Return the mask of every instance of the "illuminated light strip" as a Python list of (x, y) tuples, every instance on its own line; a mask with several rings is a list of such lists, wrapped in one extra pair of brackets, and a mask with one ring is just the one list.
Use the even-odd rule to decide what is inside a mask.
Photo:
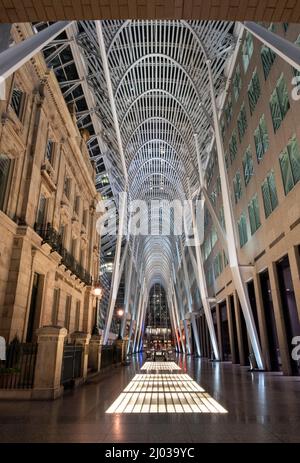
[(181, 370), (181, 368), (174, 362), (145, 362), (145, 363), (141, 368), (141, 370), (150, 370), (154, 371), (163, 370), (171, 370), (169, 371), (176, 370)]
[[(227, 411), (187, 374), (159, 373), (150, 373), (148, 374), (136, 374), (121, 394), (109, 408), (105, 413), (227, 413)], [(166, 369), (170, 370), (170, 364), (180, 369), (174, 362), (146, 362), (143, 367), (148, 370), (152, 370), (152, 365), (167, 367)]]

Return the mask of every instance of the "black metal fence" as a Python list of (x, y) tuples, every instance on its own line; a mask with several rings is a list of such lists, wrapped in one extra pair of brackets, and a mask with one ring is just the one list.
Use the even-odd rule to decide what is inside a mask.
[(0, 388), (5, 389), (27, 389), (33, 387), (37, 352), (37, 344), (13, 342), (7, 346), (6, 353), (6, 360), (0, 363)]
[(62, 363), (61, 384), (65, 387), (71, 387), (74, 383), (74, 379), (81, 377), (81, 371), (83, 350), (83, 346), (71, 344), (65, 344), (64, 349)]
[(101, 355), (101, 369), (105, 368), (111, 365), (117, 364), (122, 362), (122, 349), (120, 346), (114, 345), (109, 345), (107, 346), (102, 346)]
[(35, 224), (35, 229), (38, 234), (43, 238), (43, 242), (49, 244), (51, 248), (62, 256), (62, 263), (75, 275), (82, 281), (87, 285), (92, 285), (92, 278), (89, 272), (87, 272), (84, 268), (74, 257), (68, 250), (63, 247), (62, 242), (62, 238), (60, 234), (52, 227), (48, 222), (46, 226), (37, 224)]

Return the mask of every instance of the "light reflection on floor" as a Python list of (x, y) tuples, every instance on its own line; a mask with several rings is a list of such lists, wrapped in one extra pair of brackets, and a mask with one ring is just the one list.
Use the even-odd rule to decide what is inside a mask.
[(159, 371), (163, 370), (163, 371), (167, 370), (169, 371), (176, 370), (180, 370), (181, 368), (174, 362), (145, 362), (145, 363), (141, 368), (141, 370), (145, 370), (149, 371), (150, 370), (155, 371)]
[[(115, 413), (227, 413), (227, 411), (187, 374), (181, 373), (177, 374), (173, 373), (150, 373), (146, 374), (136, 374), (124, 390), (106, 412), (110, 414)], [(155, 370), (151, 364), (151, 368), (142, 368), (142, 370)], [(161, 364), (167, 367), (167, 361)], [(178, 366), (176, 370), (181, 370)]]

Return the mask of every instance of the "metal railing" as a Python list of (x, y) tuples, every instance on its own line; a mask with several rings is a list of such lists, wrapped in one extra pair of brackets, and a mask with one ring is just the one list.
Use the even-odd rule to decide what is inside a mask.
[(75, 275), (83, 282), (88, 286), (92, 284), (92, 277), (74, 257), (68, 250), (63, 247), (61, 235), (48, 222), (47, 226), (35, 224), (35, 231), (43, 238), (43, 242), (49, 244), (53, 250), (60, 254), (62, 258), (62, 263)]
[(80, 377), (81, 375), (82, 358), (83, 352), (83, 347), (79, 345), (69, 344), (65, 344), (64, 347), (62, 363), (61, 384), (65, 387), (69, 387), (73, 385), (75, 379)]
[(33, 387), (37, 352), (37, 344), (23, 343), (13, 341), (7, 346), (6, 353), (6, 360), (0, 363), (0, 389), (29, 389)]
[(122, 362), (122, 349), (120, 346), (114, 345), (109, 345), (107, 346), (102, 346), (101, 355), (101, 369), (106, 368), (106, 367), (118, 364)]

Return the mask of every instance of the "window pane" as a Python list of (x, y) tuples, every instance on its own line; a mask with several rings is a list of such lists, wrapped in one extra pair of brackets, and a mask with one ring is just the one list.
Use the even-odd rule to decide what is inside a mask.
[(263, 46), (261, 50), (261, 56), (264, 74), (265, 79), (267, 79), (268, 76), (272, 66), (275, 60), (276, 56), (276, 54), (269, 48), (265, 46)]
[(268, 176), (268, 183), (271, 201), (272, 206), (272, 210), (274, 210), (277, 206), (278, 204), (278, 200), (276, 186), (274, 172), (272, 171)]
[(281, 155), (279, 159), (280, 163), (281, 170), (285, 193), (286, 194), (294, 187), (294, 183), (293, 179), (292, 172), (289, 160), (289, 158), (287, 150), (285, 150)]
[(18, 117), (20, 117), (21, 113), (22, 102), (23, 96), (23, 92), (19, 89), (15, 87), (12, 92), (11, 103), (11, 105)]
[(295, 137), (289, 142), (288, 149), (290, 157), (290, 162), (294, 181), (295, 185), (300, 179), (300, 157), (299, 146), (297, 141)]
[(277, 85), (277, 87), (278, 97), (281, 109), (282, 115), (282, 119), (284, 118), (286, 114), (290, 107), (289, 99), (288, 95), (288, 91), (286, 83), (283, 77), (282, 75)]
[(45, 224), (46, 206), (46, 199), (44, 195), (41, 195), (40, 198), (38, 210), (37, 215), (37, 220), (36, 220), (38, 228), (39, 227), (43, 227)]
[(255, 218), (255, 222), (256, 230), (260, 227), (261, 224), (260, 219), (259, 207), (258, 198), (256, 195), (253, 199), (253, 205)]
[(4, 203), (7, 189), (10, 170), (12, 160), (7, 156), (3, 154), (0, 154), (0, 210), (2, 210), (4, 206)]
[(264, 205), (265, 215), (266, 218), (271, 214), (272, 210), (271, 198), (270, 198), (268, 181), (266, 178), (262, 185), (262, 192)]
[(269, 147), (269, 138), (267, 126), (266, 121), (264, 115), (263, 115), (260, 120), (260, 130), (262, 138), (264, 154), (268, 149)]
[(250, 147), (249, 147), (246, 152), (243, 159), (243, 169), (245, 185), (247, 185), (249, 182), (253, 174), (253, 164), (251, 152)]
[(47, 160), (51, 163), (52, 163), (52, 158), (54, 145), (52, 140), (48, 140), (46, 145), (46, 149), (45, 156)]
[(282, 118), (281, 114), (281, 110), (278, 99), (276, 89), (271, 96), (270, 105), (272, 119), (274, 131), (275, 132), (277, 131), (281, 124)]

